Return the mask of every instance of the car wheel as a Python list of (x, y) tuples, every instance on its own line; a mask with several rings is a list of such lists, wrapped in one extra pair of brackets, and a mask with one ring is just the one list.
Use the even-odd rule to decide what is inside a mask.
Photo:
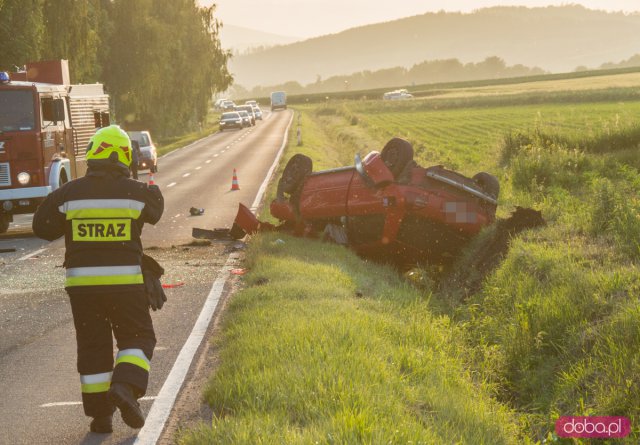
[(150, 166), (150, 172), (154, 174), (158, 172), (157, 164), (154, 164)]
[(402, 172), (408, 163), (413, 160), (414, 152), (411, 144), (406, 140), (399, 138), (392, 138), (384, 147), (381, 153), (381, 157), (395, 178), (397, 178)]
[(499, 182), (496, 177), (488, 173), (484, 172), (480, 172), (473, 176), (472, 180), (473, 179), (476, 183), (483, 191), (491, 196), (495, 199), (497, 199), (499, 195), (500, 190), (500, 186)]
[(284, 194), (286, 193), (290, 195), (296, 192), (296, 191), (302, 184), (305, 177), (312, 172), (312, 160), (307, 156), (300, 154), (295, 154), (288, 162), (278, 183), (277, 194), (277, 199), (285, 199)]

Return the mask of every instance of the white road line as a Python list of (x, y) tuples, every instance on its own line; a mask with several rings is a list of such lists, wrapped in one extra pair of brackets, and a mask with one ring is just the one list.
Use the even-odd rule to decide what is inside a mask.
[(209, 159), (204, 162), (207, 164), (208, 164), (212, 162), (212, 161), (213, 160)]
[(222, 150), (221, 153), (225, 153), (226, 150)]
[(24, 256), (18, 259), (18, 261), (23, 261), (31, 258), (47, 250), (46, 248), (42, 248)]
[[(177, 395), (183, 384), (194, 357), (207, 331), (210, 322), (219, 302), (225, 283), (229, 276), (232, 265), (238, 257), (238, 254), (231, 253), (228, 257), (220, 273), (214, 282), (192, 331), (176, 359), (170, 372), (147, 416), (144, 427), (140, 430), (134, 443), (140, 445), (155, 445), (164, 428), (173, 407)], [(267, 186), (283, 152), (288, 140), (288, 134), (293, 118), (293, 114), (286, 130), (282, 145), (279, 150), (275, 160), (260, 187), (252, 207), (257, 208), (263, 197)]]
[(175, 182), (173, 182), (169, 184), (168, 183), (167, 188), (170, 188), (176, 185), (177, 183)]
[[(54, 407), (65, 406), (69, 406), (82, 405), (82, 401), (70, 401), (68, 402), (60, 402), (46, 403), (39, 406), (39, 407), (44, 408)], [(146, 396), (139, 399), (138, 400), (142, 401), (151, 400), (155, 400), (157, 396)]]
[(199, 166), (195, 168), (195, 170), (199, 170), (203, 167)]
[(218, 157), (220, 155), (218, 154), (214, 154), (214, 157)]
[(191, 175), (191, 173), (186, 173), (182, 175), (182, 177), (186, 177), (185, 178)]
[(254, 201), (250, 209), (255, 215), (261, 202), (269, 182), (276, 169), (283, 152), (287, 144), (288, 140), (289, 131), (292, 123), (294, 114), (292, 113), (291, 117), (286, 129), (281, 146), (271, 167), (267, 174), (265, 179), (261, 185)]
[(188, 338), (175, 361), (174, 365), (160, 391), (147, 416), (144, 427), (140, 430), (134, 443), (140, 445), (155, 445), (164, 428), (173, 406), (178, 393), (182, 386), (185, 378), (195, 355), (206, 334), (211, 319), (218, 305), (233, 263), (238, 258), (237, 254), (230, 254), (218, 277), (214, 282), (200, 314)]

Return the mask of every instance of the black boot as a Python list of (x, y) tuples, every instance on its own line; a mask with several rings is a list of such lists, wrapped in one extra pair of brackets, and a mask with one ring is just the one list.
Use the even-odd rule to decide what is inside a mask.
[(109, 401), (120, 410), (123, 421), (132, 428), (138, 429), (144, 427), (145, 419), (136, 398), (130, 385), (123, 383), (113, 382), (107, 394)]
[(104, 416), (93, 418), (90, 424), (90, 431), (96, 433), (101, 433), (103, 434), (112, 433), (112, 415), (107, 415), (109, 416)]

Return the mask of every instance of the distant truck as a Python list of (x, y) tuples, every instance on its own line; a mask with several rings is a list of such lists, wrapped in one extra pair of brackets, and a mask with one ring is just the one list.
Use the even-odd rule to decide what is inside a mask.
[(279, 92), (272, 92), (271, 95), (271, 111), (273, 111), (277, 109), (287, 109), (286, 98), (286, 93), (282, 91), (277, 91)]
[(109, 99), (101, 84), (71, 85), (69, 81), (68, 60), (27, 63), (25, 71), (16, 73), (0, 72), (0, 234), (7, 231), (14, 215), (32, 213), (47, 195), (71, 179), (84, 175), (86, 168), (85, 153), (89, 140), (98, 128), (110, 125)]

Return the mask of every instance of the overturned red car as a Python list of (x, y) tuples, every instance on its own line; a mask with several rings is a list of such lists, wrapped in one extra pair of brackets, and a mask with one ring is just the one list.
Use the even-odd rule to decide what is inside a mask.
[[(445, 261), (458, 253), (462, 246), (485, 226), (494, 222), (500, 185), (494, 176), (481, 172), (470, 178), (440, 166), (424, 168), (417, 165), (413, 159), (413, 148), (408, 141), (393, 137), (380, 152), (372, 151), (362, 159), (356, 154), (354, 166), (312, 172), (312, 159), (300, 154), (294, 155), (287, 164), (278, 185), (277, 197), (270, 205), (271, 214), (298, 234), (324, 234), (338, 242), (347, 244), (363, 255), (406, 261)], [(255, 231), (255, 223), (242, 228), (248, 232)]]

